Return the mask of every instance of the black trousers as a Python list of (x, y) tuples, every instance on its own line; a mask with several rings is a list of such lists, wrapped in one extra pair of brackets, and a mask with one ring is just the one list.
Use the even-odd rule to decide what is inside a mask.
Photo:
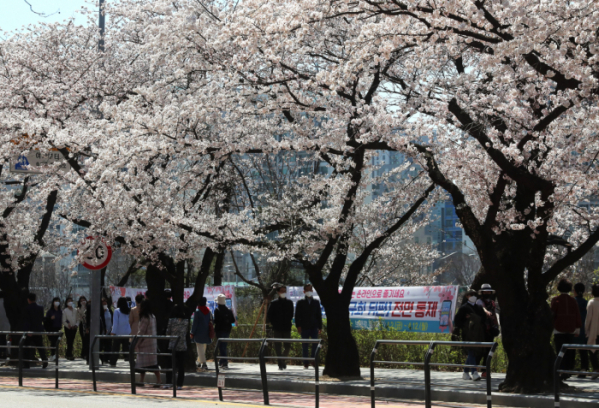
[[(175, 354), (176, 363), (177, 381), (177, 386), (182, 387), (184, 383), (185, 375), (185, 365), (186, 351), (176, 351)], [(172, 384), (172, 372), (168, 371), (166, 374), (166, 380), (165, 384)], [(171, 366), (172, 364), (172, 358), (171, 360)]]
[(65, 325), (64, 330), (67, 343), (66, 352), (66, 357), (69, 358), (74, 358), (73, 353), (73, 346), (74, 342), (77, 332), (77, 328), (72, 329), (68, 329)]
[(111, 355), (103, 354), (106, 352), (111, 352), (112, 346), (112, 341), (109, 339), (100, 339), (99, 342), (100, 359), (102, 363), (111, 361)]
[[(58, 336), (47, 336), (48, 338), (50, 348), (49, 353), (51, 355), (55, 355), (59, 353), (56, 349), (57, 342), (58, 340)], [(52, 329), (47, 332), (53, 333), (56, 333), (60, 331), (60, 327), (56, 329)]]
[(89, 359), (90, 337), (90, 333), (85, 333), (86, 330), (84, 329), (83, 325), (79, 325), (79, 331), (82, 342), (81, 358), (85, 359), (87, 362)]
[[(291, 343), (287, 343), (275, 342), (274, 346), (277, 357), (288, 357), (290, 352), (291, 347)], [(285, 331), (273, 330), (273, 334), (275, 338), (291, 338), (291, 330)], [(286, 360), (280, 358), (278, 361), (278, 366), (281, 368), (286, 368)]]
[[(24, 360), (35, 360), (35, 350), (37, 349), (38, 352), (42, 361), (47, 362), (46, 350), (44, 349), (44, 345), (42, 336), (26, 336), (24, 344), (27, 348), (23, 349)], [(28, 368), (30, 367), (30, 361), (23, 362), (23, 367)], [(36, 347), (34, 348), (28, 348), (30, 347)]]
[[(114, 339), (112, 342), (112, 352), (116, 353), (121, 351), (122, 346), (122, 351), (124, 355), (124, 360), (129, 362), (129, 339)], [(111, 365), (116, 365), (119, 355), (117, 354), (112, 354), (110, 360)]]
[[(554, 334), (554, 341), (556, 353), (560, 352), (563, 345), (566, 344), (572, 344), (575, 338), (573, 334)], [(565, 353), (561, 363), (560, 369), (565, 370), (573, 370), (575, 362), (575, 350), (568, 349)]]

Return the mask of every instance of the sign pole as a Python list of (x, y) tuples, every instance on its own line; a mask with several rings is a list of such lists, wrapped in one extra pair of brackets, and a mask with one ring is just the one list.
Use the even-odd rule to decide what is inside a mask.
[(90, 354), (89, 358), (90, 370), (92, 366), (99, 367), (99, 353), (98, 355), (100, 341), (93, 342), (95, 336), (100, 334), (101, 300), (101, 270), (90, 270), (91, 288), (90, 323), (90, 344), (93, 344), (93, 350), (90, 346)]
[[(99, 350), (100, 342), (98, 341), (94, 342), (95, 337), (99, 334), (100, 330), (101, 304), (102, 300), (101, 295), (102, 290), (101, 285), (101, 270), (93, 270), (90, 272), (91, 286), (91, 291), (90, 295), (91, 301), (90, 310), (90, 354), (89, 358), (90, 370), (93, 367), (99, 367)], [(99, 0), (99, 22), (100, 38), (98, 46), (100, 52), (104, 52), (104, 44), (105, 18), (103, 8), (104, 0)]]

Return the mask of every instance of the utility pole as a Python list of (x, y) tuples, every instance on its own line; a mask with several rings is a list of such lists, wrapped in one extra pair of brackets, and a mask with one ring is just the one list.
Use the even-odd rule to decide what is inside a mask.
[[(91, 282), (90, 299), (91, 303), (90, 308), (90, 353), (89, 358), (90, 370), (92, 366), (99, 367), (99, 341), (95, 343), (94, 347), (91, 347), (94, 339), (100, 333), (101, 304), (102, 300), (101, 273), (101, 269), (99, 270), (91, 270), (90, 275)], [(104, 50), (105, 15), (103, 10), (104, 0), (99, 0), (99, 22), (100, 38), (98, 44), (98, 49), (102, 54)]]

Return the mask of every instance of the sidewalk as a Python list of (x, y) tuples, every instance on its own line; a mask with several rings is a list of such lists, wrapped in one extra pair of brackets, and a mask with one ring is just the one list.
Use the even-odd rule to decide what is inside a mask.
[[(424, 372), (420, 370), (392, 369), (375, 369), (376, 398), (381, 400), (381, 406), (391, 406), (382, 400), (401, 400), (420, 401), (424, 399)], [(486, 381), (475, 382), (463, 380), (461, 372), (441, 372), (433, 371), (431, 375), (433, 400), (472, 405), (486, 404)], [(271, 394), (272, 403), (278, 403), (274, 397), (276, 393), (301, 393), (314, 394), (315, 370), (291, 365), (284, 371), (279, 371), (276, 364), (267, 364), (268, 388)], [(366, 398), (369, 406), (370, 386), (370, 373), (368, 368), (362, 368), (362, 379), (346, 381), (322, 377), (322, 367), (320, 372), (320, 393), (323, 407), (326, 398)], [(240, 391), (229, 389), (261, 390), (262, 386), (258, 364), (247, 364), (230, 362), (230, 368), (224, 371), (226, 384), (224, 392), (225, 400), (234, 396), (237, 400)], [(592, 407), (599, 403), (599, 380), (581, 379), (572, 378), (568, 382), (572, 389), (562, 391), (562, 408)], [(515, 407), (553, 407), (553, 395), (526, 395), (504, 394), (497, 392), (498, 385), (504, 378), (504, 374), (494, 374), (492, 378), (493, 404)], [(97, 370), (98, 390), (114, 386), (108, 383), (125, 384), (126, 392), (130, 393), (130, 374), (128, 364), (120, 360), (116, 368), (105, 366)], [(91, 373), (83, 360), (60, 362), (61, 388), (75, 380), (87, 380), (87, 386), (91, 391)], [(217, 395), (215, 370), (201, 373), (186, 373), (185, 385), (207, 387), (203, 392)], [(24, 370), (24, 385), (31, 384), (30, 377), (41, 377), (48, 378), (53, 388), (54, 367), (50, 365), (47, 369), (35, 368)], [(1, 367), (0, 375), (17, 376), (17, 369)], [(254, 395), (251, 400), (262, 402), (262, 393), (243, 391), (243, 395)], [(335, 406), (343, 406), (350, 402), (341, 400)], [(162, 392), (143, 388), (143, 392)], [(296, 394), (291, 401), (298, 401)], [(310, 407), (314, 397), (310, 397)]]

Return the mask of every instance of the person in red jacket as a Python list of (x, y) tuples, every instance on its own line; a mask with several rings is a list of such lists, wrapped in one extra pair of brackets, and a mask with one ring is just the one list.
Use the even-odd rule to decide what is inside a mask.
[[(570, 344), (574, 343), (574, 339), (579, 336), (582, 323), (578, 305), (575, 299), (568, 294), (572, 291), (572, 283), (567, 279), (563, 279), (559, 281), (557, 288), (561, 295), (554, 297), (551, 301), (551, 308), (553, 316), (554, 334), (554, 342), (557, 354), (564, 344)], [(575, 362), (575, 354), (574, 350), (567, 350), (562, 361), (561, 369), (569, 370), (573, 370)], [(560, 378), (566, 379), (571, 376), (563, 373)]]

